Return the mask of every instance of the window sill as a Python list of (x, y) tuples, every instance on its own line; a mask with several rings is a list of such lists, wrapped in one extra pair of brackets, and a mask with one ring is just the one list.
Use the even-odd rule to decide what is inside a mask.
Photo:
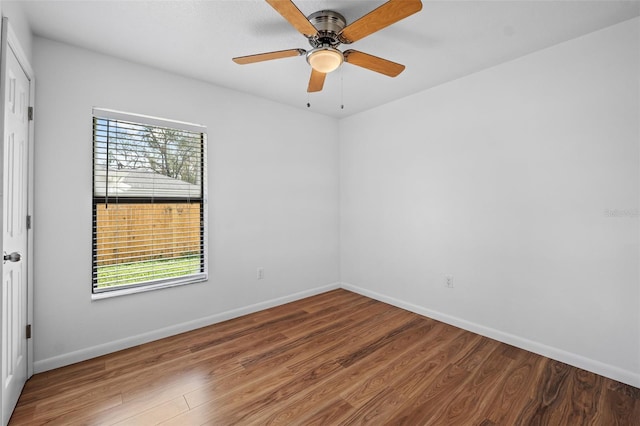
[(208, 277), (207, 273), (203, 273), (180, 279), (173, 279), (153, 284), (110, 290), (103, 290), (103, 291), (91, 294), (91, 300), (93, 301), (140, 293), (174, 287), (198, 283), (206, 281)]

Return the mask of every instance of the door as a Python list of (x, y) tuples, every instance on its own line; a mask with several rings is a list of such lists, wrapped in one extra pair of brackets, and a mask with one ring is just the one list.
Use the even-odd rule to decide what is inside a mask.
[(3, 114), (4, 120), (2, 156), (2, 198), (3, 202), (2, 217), (2, 247), (3, 251), (1, 304), (2, 310), (1, 320), (2, 346), (1, 354), (2, 370), (1, 384), (2, 400), (2, 423), (7, 424), (27, 378), (27, 316), (28, 312), (27, 285), (27, 212), (29, 125), (30, 80), (20, 64), (11, 46), (6, 41), (6, 19), (3, 23), (3, 41), (2, 46), (5, 66), (3, 74), (4, 85)]

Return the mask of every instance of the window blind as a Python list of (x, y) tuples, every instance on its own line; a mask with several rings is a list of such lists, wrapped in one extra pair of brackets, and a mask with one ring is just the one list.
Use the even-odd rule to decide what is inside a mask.
[(93, 167), (93, 269), (92, 288), (94, 293), (149, 286), (154, 287), (172, 285), (206, 279), (205, 151), (205, 132), (193, 125), (185, 126), (178, 122), (163, 122), (159, 119), (94, 110), (93, 125), (94, 162)]

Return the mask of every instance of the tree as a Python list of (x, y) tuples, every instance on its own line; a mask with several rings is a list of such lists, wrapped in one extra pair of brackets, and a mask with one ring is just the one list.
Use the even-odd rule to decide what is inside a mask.
[(201, 155), (200, 148), (200, 141), (194, 141), (194, 137), (189, 133), (171, 129), (152, 127), (147, 126), (143, 135), (143, 140), (148, 146), (146, 153), (149, 166), (154, 172), (194, 184), (198, 181), (198, 172), (200, 168)]
[(202, 157), (200, 134), (166, 128), (107, 120), (99, 124), (100, 132), (105, 132), (103, 137), (101, 133), (97, 138), (104, 147), (96, 152), (104, 152), (104, 157), (97, 158), (97, 163), (101, 163), (111, 169), (138, 169), (149, 170), (176, 179), (195, 184), (199, 184)]

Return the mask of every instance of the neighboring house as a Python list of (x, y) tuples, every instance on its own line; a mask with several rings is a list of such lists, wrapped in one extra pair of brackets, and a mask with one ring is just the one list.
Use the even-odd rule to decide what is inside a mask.
[[(194, 184), (170, 177), (156, 172), (152, 170), (136, 169), (100, 168), (96, 167), (94, 171), (96, 183), (95, 194), (99, 196), (128, 197), (166, 197), (170, 198), (178, 195), (182, 196), (186, 192), (191, 194), (195, 197), (199, 197), (200, 191), (199, 186)], [(109, 181), (109, 191), (106, 190), (106, 182)]]

